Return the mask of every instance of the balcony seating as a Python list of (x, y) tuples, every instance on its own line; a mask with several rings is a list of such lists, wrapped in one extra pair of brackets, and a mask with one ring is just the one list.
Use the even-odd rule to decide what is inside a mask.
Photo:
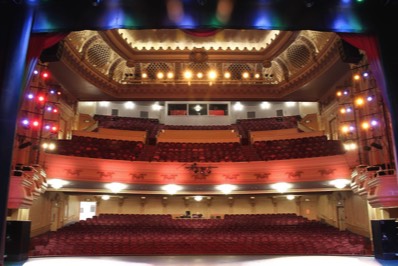
[(151, 160), (159, 162), (171, 162), (175, 161), (180, 162), (234, 162), (247, 161), (248, 159), (243, 152), (241, 144), (237, 142), (213, 143), (191, 143), (185, 142), (181, 143), (167, 142), (159, 142), (157, 148)]
[(279, 160), (292, 159), (316, 157), (329, 156), (344, 154), (345, 152), (342, 145), (340, 141), (334, 140), (327, 140), (326, 136), (319, 136), (317, 137), (309, 137), (294, 139), (289, 139), (266, 141), (257, 141), (253, 143), (253, 147), (257, 152), (258, 156), (264, 161), (273, 160)]
[(254, 255), (258, 254), (281, 255), (318, 255), (322, 254), (343, 255), (362, 255), (371, 254), (369, 239), (346, 231), (341, 231), (328, 225), (293, 214), (259, 214), (225, 215), (225, 219), (172, 219), (171, 215), (107, 214), (101, 214), (90, 219), (78, 222), (60, 229), (58, 231), (32, 238), (30, 256), (56, 256), (73, 255), (77, 256), (104, 255), (207, 255)]
[(56, 143), (57, 149), (53, 151), (48, 151), (46, 152), (53, 153), (64, 155), (82, 157), (98, 158), (118, 160), (126, 160), (135, 161), (139, 156), (143, 148), (144, 144), (140, 141), (135, 141), (117, 140), (97, 138), (88, 137), (80, 136), (75, 136), (70, 140), (58, 140)]

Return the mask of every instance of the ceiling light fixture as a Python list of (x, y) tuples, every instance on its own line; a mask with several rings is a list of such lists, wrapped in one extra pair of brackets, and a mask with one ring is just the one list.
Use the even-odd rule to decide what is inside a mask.
[(349, 184), (350, 184), (350, 180), (346, 179), (336, 179), (329, 182), (329, 183), (339, 189), (343, 189), (344, 188)]
[(203, 200), (203, 196), (194, 196), (194, 200), (198, 202), (202, 201)]
[(271, 185), (271, 188), (276, 190), (281, 193), (283, 193), (287, 191), (291, 188), (293, 187), (292, 184), (284, 182), (279, 182), (281, 183), (276, 183)]
[(105, 188), (106, 188), (110, 190), (114, 193), (118, 193), (124, 189), (128, 187), (126, 186), (128, 185), (120, 183), (116, 182), (115, 182), (107, 184), (106, 183)]
[(162, 190), (165, 190), (168, 194), (172, 195), (176, 193), (181, 190), (182, 190), (182, 187), (178, 185), (174, 184), (169, 184), (164, 186), (163, 185)]
[(61, 179), (49, 179), (47, 182), (51, 187), (55, 189), (59, 189), (68, 184), (69, 184), (69, 182)]
[(237, 186), (229, 184), (224, 184), (216, 186), (216, 189), (220, 190), (223, 194), (230, 194), (232, 191), (237, 189)]

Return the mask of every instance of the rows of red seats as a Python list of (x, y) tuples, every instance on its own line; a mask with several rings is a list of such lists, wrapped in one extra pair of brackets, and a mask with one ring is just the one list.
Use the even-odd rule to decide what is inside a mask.
[(53, 153), (64, 155), (82, 157), (99, 158), (119, 160), (126, 160), (133, 161), (137, 160), (145, 144), (141, 141), (135, 141), (117, 140), (96, 138), (80, 136), (73, 136), (72, 140), (57, 140), (56, 143), (57, 149), (53, 151), (49, 150), (46, 152)]
[(169, 162), (173, 161), (184, 162), (239, 162), (248, 160), (242, 150), (242, 145), (237, 142), (215, 143), (183, 143), (163, 142), (157, 143), (157, 148), (152, 158), (152, 161), (163, 162)]
[(344, 154), (345, 152), (344, 148), (341, 142), (336, 140), (327, 140), (326, 136), (319, 136), (315, 137), (310, 137), (294, 139), (275, 140), (267, 141), (257, 141), (253, 143), (253, 147), (256, 151), (260, 159), (265, 161), (272, 160), (278, 160), (302, 158), (329, 156)]
[(30, 256), (77, 255), (158, 255), (162, 254), (175, 255), (229, 254), (233, 255), (258, 254), (265, 255), (269, 254), (300, 255), (308, 254), (315, 255), (329, 254), (338, 255), (370, 255), (369, 247), (370, 243), (369, 239), (352, 233), (348, 231), (341, 231), (335, 228), (316, 221), (310, 221), (303, 217), (295, 215), (272, 215), (268, 214), (236, 216), (230, 215), (224, 219), (172, 219), (170, 215), (121, 215), (115, 214), (105, 215), (101, 214), (97, 217), (79, 222), (48, 234), (32, 238)]
[(281, 117), (258, 118), (250, 119), (238, 119), (236, 124), (240, 124), (243, 128), (244, 130), (249, 131), (253, 131), (276, 130), (292, 128), (296, 128), (298, 123), (302, 117), (298, 116), (283, 116)]
[(231, 130), (235, 128), (231, 125), (165, 125), (164, 124), (163, 129), (167, 130)]
[(105, 115), (101, 115), (95, 114), (92, 118), (97, 121), (99, 127), (107, 128), (124, 130), (147, 131), (147, 137), (148, 141), (153, 140), (156, 136), (158, 132), (161, 128), (161, 126), (158, 119), (145, 118), (129, 117), (125, 117)]

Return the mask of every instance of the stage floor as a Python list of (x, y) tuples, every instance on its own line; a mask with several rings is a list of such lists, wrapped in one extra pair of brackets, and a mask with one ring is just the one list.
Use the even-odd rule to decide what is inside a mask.
[(99, 256), (97, 257), (58, 257), (36, 258), (30, 258), (26, 261), (22, 262), (6, 262), (4, 266), (89, 266), (93, 265), (98, 266), (190, 266), (281, 266), (294, 265), (317, 266), (374, 266), (398, 266), (398, 260), (384, 260), (376, 259), (372, 256)]

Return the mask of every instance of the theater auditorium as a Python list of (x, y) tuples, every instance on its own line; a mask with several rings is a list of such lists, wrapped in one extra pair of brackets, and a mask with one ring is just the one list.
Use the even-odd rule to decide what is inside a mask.
[(0, 254), (0, 266), (41, 265), (244, 265), (398, 265), (398, 188), (396, 170), (396, 146), (398, 135), (396, 96), (398, 58), (391, 33), (397, 23), (395, 1), (342, 0), (338, 1), (305, 0), (295, 1), (172, 0), (162, 1), (87, 0), (81, 1), (6, 1), (0, 1), (1, 35), (0, 52), (1, 115)]

